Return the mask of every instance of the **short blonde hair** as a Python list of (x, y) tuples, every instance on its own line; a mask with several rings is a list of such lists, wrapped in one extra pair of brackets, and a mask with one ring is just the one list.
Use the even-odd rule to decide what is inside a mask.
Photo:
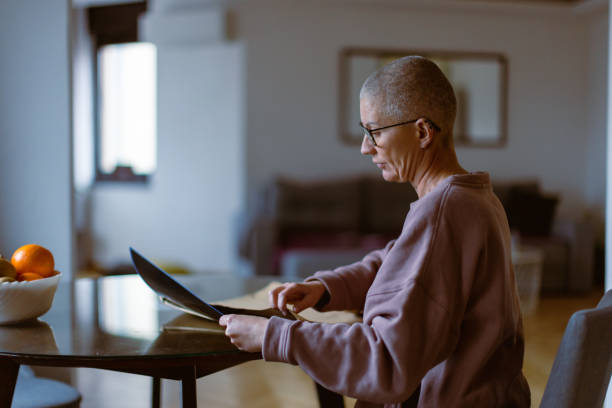
[(456, 112), (456, 98), (452, 86), (444, 74), (435, 63), (423, 57), (417, 56), (408, 56), (396, 60), (384, 66), (373, 73), (365, 80), (360, 92), (360, 98), (372, 98), (373, 102), (379, 106), (382, 113), (391, 120), (398, 121), (412, 120), (423, 116), (434, 122), (448, 139), (452, 141), (452, 134)]

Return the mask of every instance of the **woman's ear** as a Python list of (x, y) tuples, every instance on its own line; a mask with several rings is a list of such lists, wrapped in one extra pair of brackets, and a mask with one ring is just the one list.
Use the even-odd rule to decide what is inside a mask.
[(417, 131), (417, 135), (419, 142), (420, 148), (425, 149), (429, 147), (433, 141), (434, 135), (434, 130), (430, 123), (427, 119), (421, 118), (416, 122)]

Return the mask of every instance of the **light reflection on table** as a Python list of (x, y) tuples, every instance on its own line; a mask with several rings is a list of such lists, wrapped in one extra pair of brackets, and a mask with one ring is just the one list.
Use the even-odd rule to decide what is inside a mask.
[[(237, 351), (224, 336), (208, 336), (197, 333), (183, 336), (180, 342), (168, 341), (170, 335), (160, 330), (164, 323), (178, 316), (179, 312), (159, 302), (157, 295), (136, 275), (124, 275), (95, 279), (78, 279), (73, 283), (63, 282), (59, 285), (51, 310), (37, 321), (14, 326), (0, 326), (0, 352), (21, 355), (81, 357), (129, 357), (151, 355), (188, 355)], [(275, 278), (272, 277), (242, 278), (230, 275), (202, 275), (181, 276), (177, 279), (202, 299), (212, 302), (238, 296), (259, 290)], [(163, 349), (156, 346), (163, 344)], [(175, 343), (177, 348), (172, 348)]]

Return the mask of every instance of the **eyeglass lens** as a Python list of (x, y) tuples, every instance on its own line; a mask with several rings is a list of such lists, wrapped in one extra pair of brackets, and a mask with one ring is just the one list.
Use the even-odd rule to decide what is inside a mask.
[(376, 146), (376, 143), (372, 133), (366, 128), (362, 126), (364, 136), (367, 136), (372, 144), (375, 146)]

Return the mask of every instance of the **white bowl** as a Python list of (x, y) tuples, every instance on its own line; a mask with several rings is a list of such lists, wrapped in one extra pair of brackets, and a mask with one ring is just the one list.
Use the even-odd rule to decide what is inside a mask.
[(62, 274), (56, 271), (56, 275), (47, 278), (31, 281), (0, 283), (0, 324), (10, 324), (32, 319), (40, 316), (47, 312), (51, 307), (55, 292)]

